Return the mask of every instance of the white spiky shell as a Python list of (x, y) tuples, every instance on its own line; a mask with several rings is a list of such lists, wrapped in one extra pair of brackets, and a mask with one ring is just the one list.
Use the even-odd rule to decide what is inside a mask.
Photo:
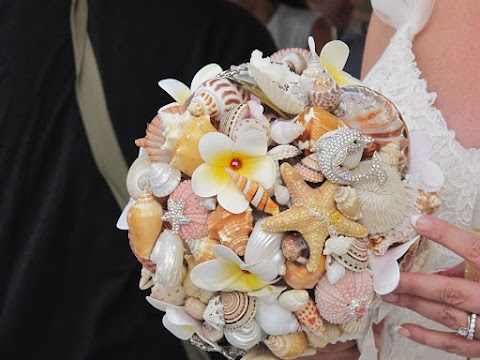
[(237, 330), (224, 329), (224, 335), (227, 341), (232, 345), (237, 348), (248, 350), (263, 340), (266, 339), (267, 335), (262, 329), (254, 318), (252, 321), (243, 327)]
[(273, 141), (278, 144), (289, 144), (304, 132), (305, 127), (301, 124), (290, 121), (284, 120), (274, 120), (270, 125), (270, 136)]
[(262, 224), (265, 218), (257, 220), (249, 237), (245, 251), (245, 263), (254, 263), (258, 261), (270, 261), (276, 264), (278, 274), (283, 275), (285, 272), (285, 258), (281, 249), (281, 245), (284, 234), (283, 232), (274, 232), (264, 231), (262, 228)]
[(223, 331), (225, 323), (224, 314), (224, 306), (220, 299), (220, 295), (212, 297), (208, 303), (204, 312), (203, 317), (208, 324), (214, 328), (218, 330)]
[(278, 145), (271, 148), (267, 153), (267, 154), (275, 160), (283, 160), (287, 159), (292, 158), (301, 154), (302, 154), (302, 151), (297, 147), (293, 145), (289, 144), (281, 144), (283, 145)]
[(130, 166), (127, 174), (126, 183), (127, 190), (129, 194), (133, 199), (137, 199), (142, 196), (146, 187), (150, 186), (150, 170), (151, 162), (147, 155), (145, 155), (137, 158)]
[(185, 250), (181, 238), (171, 230), (165, 229), (160, 235), (154, 247), (150, 256), (151, 260), (156, 263), (156, 268), (155, 281), (166, 286), (172, 287), (181, 283), (186, 273), (185, 267), (183, 263)]
[(149, 181), (153, 194), (158, 197), (164, 197), (170, 195), (176, 188), (179, 184), (181, 180), (181, 174), (180, 170), (173, 166), (167, 163), (152, 163), (150, 170), (150, 177)]
[(293, 290), (288, 290), (282, 293), (279, 298), (279, 302), (281, 306), (287, 310), (294, 312), (300, 310), (305, 307), (309, 299), (309, 295), (308, 291), (304, 290), (299, 290), (291, 289)]
[(301, 331), (301, 327), (294, 313), (286, 309), (281, 306), (278, 299), (272, 302), (265, 301), (260, 298), (258, 298), (257, 311), (255, 318), (266, 333), (270, 335), (281, 335)]

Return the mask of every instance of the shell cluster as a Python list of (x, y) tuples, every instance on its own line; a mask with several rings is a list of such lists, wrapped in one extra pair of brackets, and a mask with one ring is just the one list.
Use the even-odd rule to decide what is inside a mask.
[[(329, 72), (310, 41), (310, 50), (295, 48), (282, 49), (266, 57), (256, 49), (248, 62), (223, 71), (213, 63), (197, 72), (191, 87), (180, 86), (184, 102), (164, 105), (147, 125), (144, 137), (134, 140), (140, 151), (128, 172), (126, 186), (131, 198), (116, 226), (127, 231), (130, 248), (142, 266), (139, 288), (150, 291), (147, 301), (158, 310), (165, 312), (164, 324), (175, 334), (209, 351), (217, 351), (231, 358), (293, 359), (313, 354), (320, 348), (344, 338), (357, 339), (369, 323), (370, 310), (378, 305), (375, 288), (379, 276), (372, 264), (395, 250), (397, 244), (408, 242), (418, 235), (408, 219), (414, 214), (433, 214), (441, 203), (438, 193), (426, 191), (421, 180), (403, 174), (408, 164), (409, 132), (396, 106), (381, 94), (357, 82), (340, 86), (337, 82), (341, 69)], [(403, 258), (402, 270), (415, 260), (417, 242)]]

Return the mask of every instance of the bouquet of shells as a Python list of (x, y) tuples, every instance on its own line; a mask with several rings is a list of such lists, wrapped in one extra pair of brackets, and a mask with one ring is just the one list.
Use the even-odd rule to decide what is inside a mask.
[(131, 164), (126, 181), (131, 199), (118, 220), (117, 227), (127, 231), (132, 252), (142, 265), (139, 289), (151, 291), (146, 300), (164, 314), (163, 325), (175, 335), (207, 351), (221, 352), (226, 358), (292, 359), (312, 354), (327, 344), (361, 338), (371, 324), (372, 314), (381, 302), (379, 295), (392, 291), (398, 283), (400, 271), (409, 270), (423, 260), (417, 251), (422, 241), (409, 221), (413, 214), (433, 214), (440, 204), (437, 192), (441, 174), (432, 179), (422, 173), (422, 163), (430, 160), (412, 154), (414, 144), (424, 143), (426, 134), (410, 134), (400, 113), (391, 101), (342, 70), (348, 56), (348, 46), (340, 41), (329, 42), (317, 55), (313, 41), (309, 37), (309, 49), (293, 48), (283, 49), (267, 57), (257, 50), (253, 51), (249, 62), (224, 70), (214, 63), (199, 70), (190, 87), (174, 79), (162, 79), (158, 85), (177, 100), (162, 107), (147, 127), (145, 137), (135, 140), (140, 156)]

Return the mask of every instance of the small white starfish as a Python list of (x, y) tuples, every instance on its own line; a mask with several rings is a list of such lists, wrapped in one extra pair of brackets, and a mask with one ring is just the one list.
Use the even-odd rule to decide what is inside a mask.
[(184, 207), (185, 204), (182, 198), (177, 204), (172, 198), (168, 198), (168, 207), (169, 211), (165, 212), (162, 218), (163, 221), (170, 222), (172, 226), (172, 230), (176, 235), (180, 229), (181, 225), (186, 224), (190, 222), (190, 218), (183, 215)]

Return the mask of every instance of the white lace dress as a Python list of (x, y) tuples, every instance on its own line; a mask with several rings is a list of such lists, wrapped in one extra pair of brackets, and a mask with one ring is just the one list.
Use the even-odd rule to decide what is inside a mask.
[[(388, 97), (399, 109), (410, 130), (423, 130), (433, 135), (434, 149), (431, 159), (441, 167), (445, 176), (445, 183), (439, 192), (443, 203), (435, 215), (465, 229), (470, 228), (474, 212), (477, 195), (480, 191), (480, 149), (465, 149), (455, 138), (455, 133), (448, 129), (446, 120), (439, 109), (434, 107), (436, 94), (428, 92), (427, 83), (421, 76), (412, 49), (412, 42), (416, 34), (424, 27), (430, 16), (434, 0), (372, 0), (372, 5), (376, 13), (382, 20), (397, 30), (383, 54), (364, 79), (367, 85)], [(402, 323), (418, 323), (429, 328), (449, 330), (408, 310), (394, 308), (387, 317), (382, 340), (380, 360), (397, 359), (447, 360), (465, 358), (417, 344), (396, 334), (393, 328)], [(429, 258), (419, 271), (430, 273), (456, 265), (462, 260), (450, 251), (432, 242), (428, 242), (427, 249)]]

